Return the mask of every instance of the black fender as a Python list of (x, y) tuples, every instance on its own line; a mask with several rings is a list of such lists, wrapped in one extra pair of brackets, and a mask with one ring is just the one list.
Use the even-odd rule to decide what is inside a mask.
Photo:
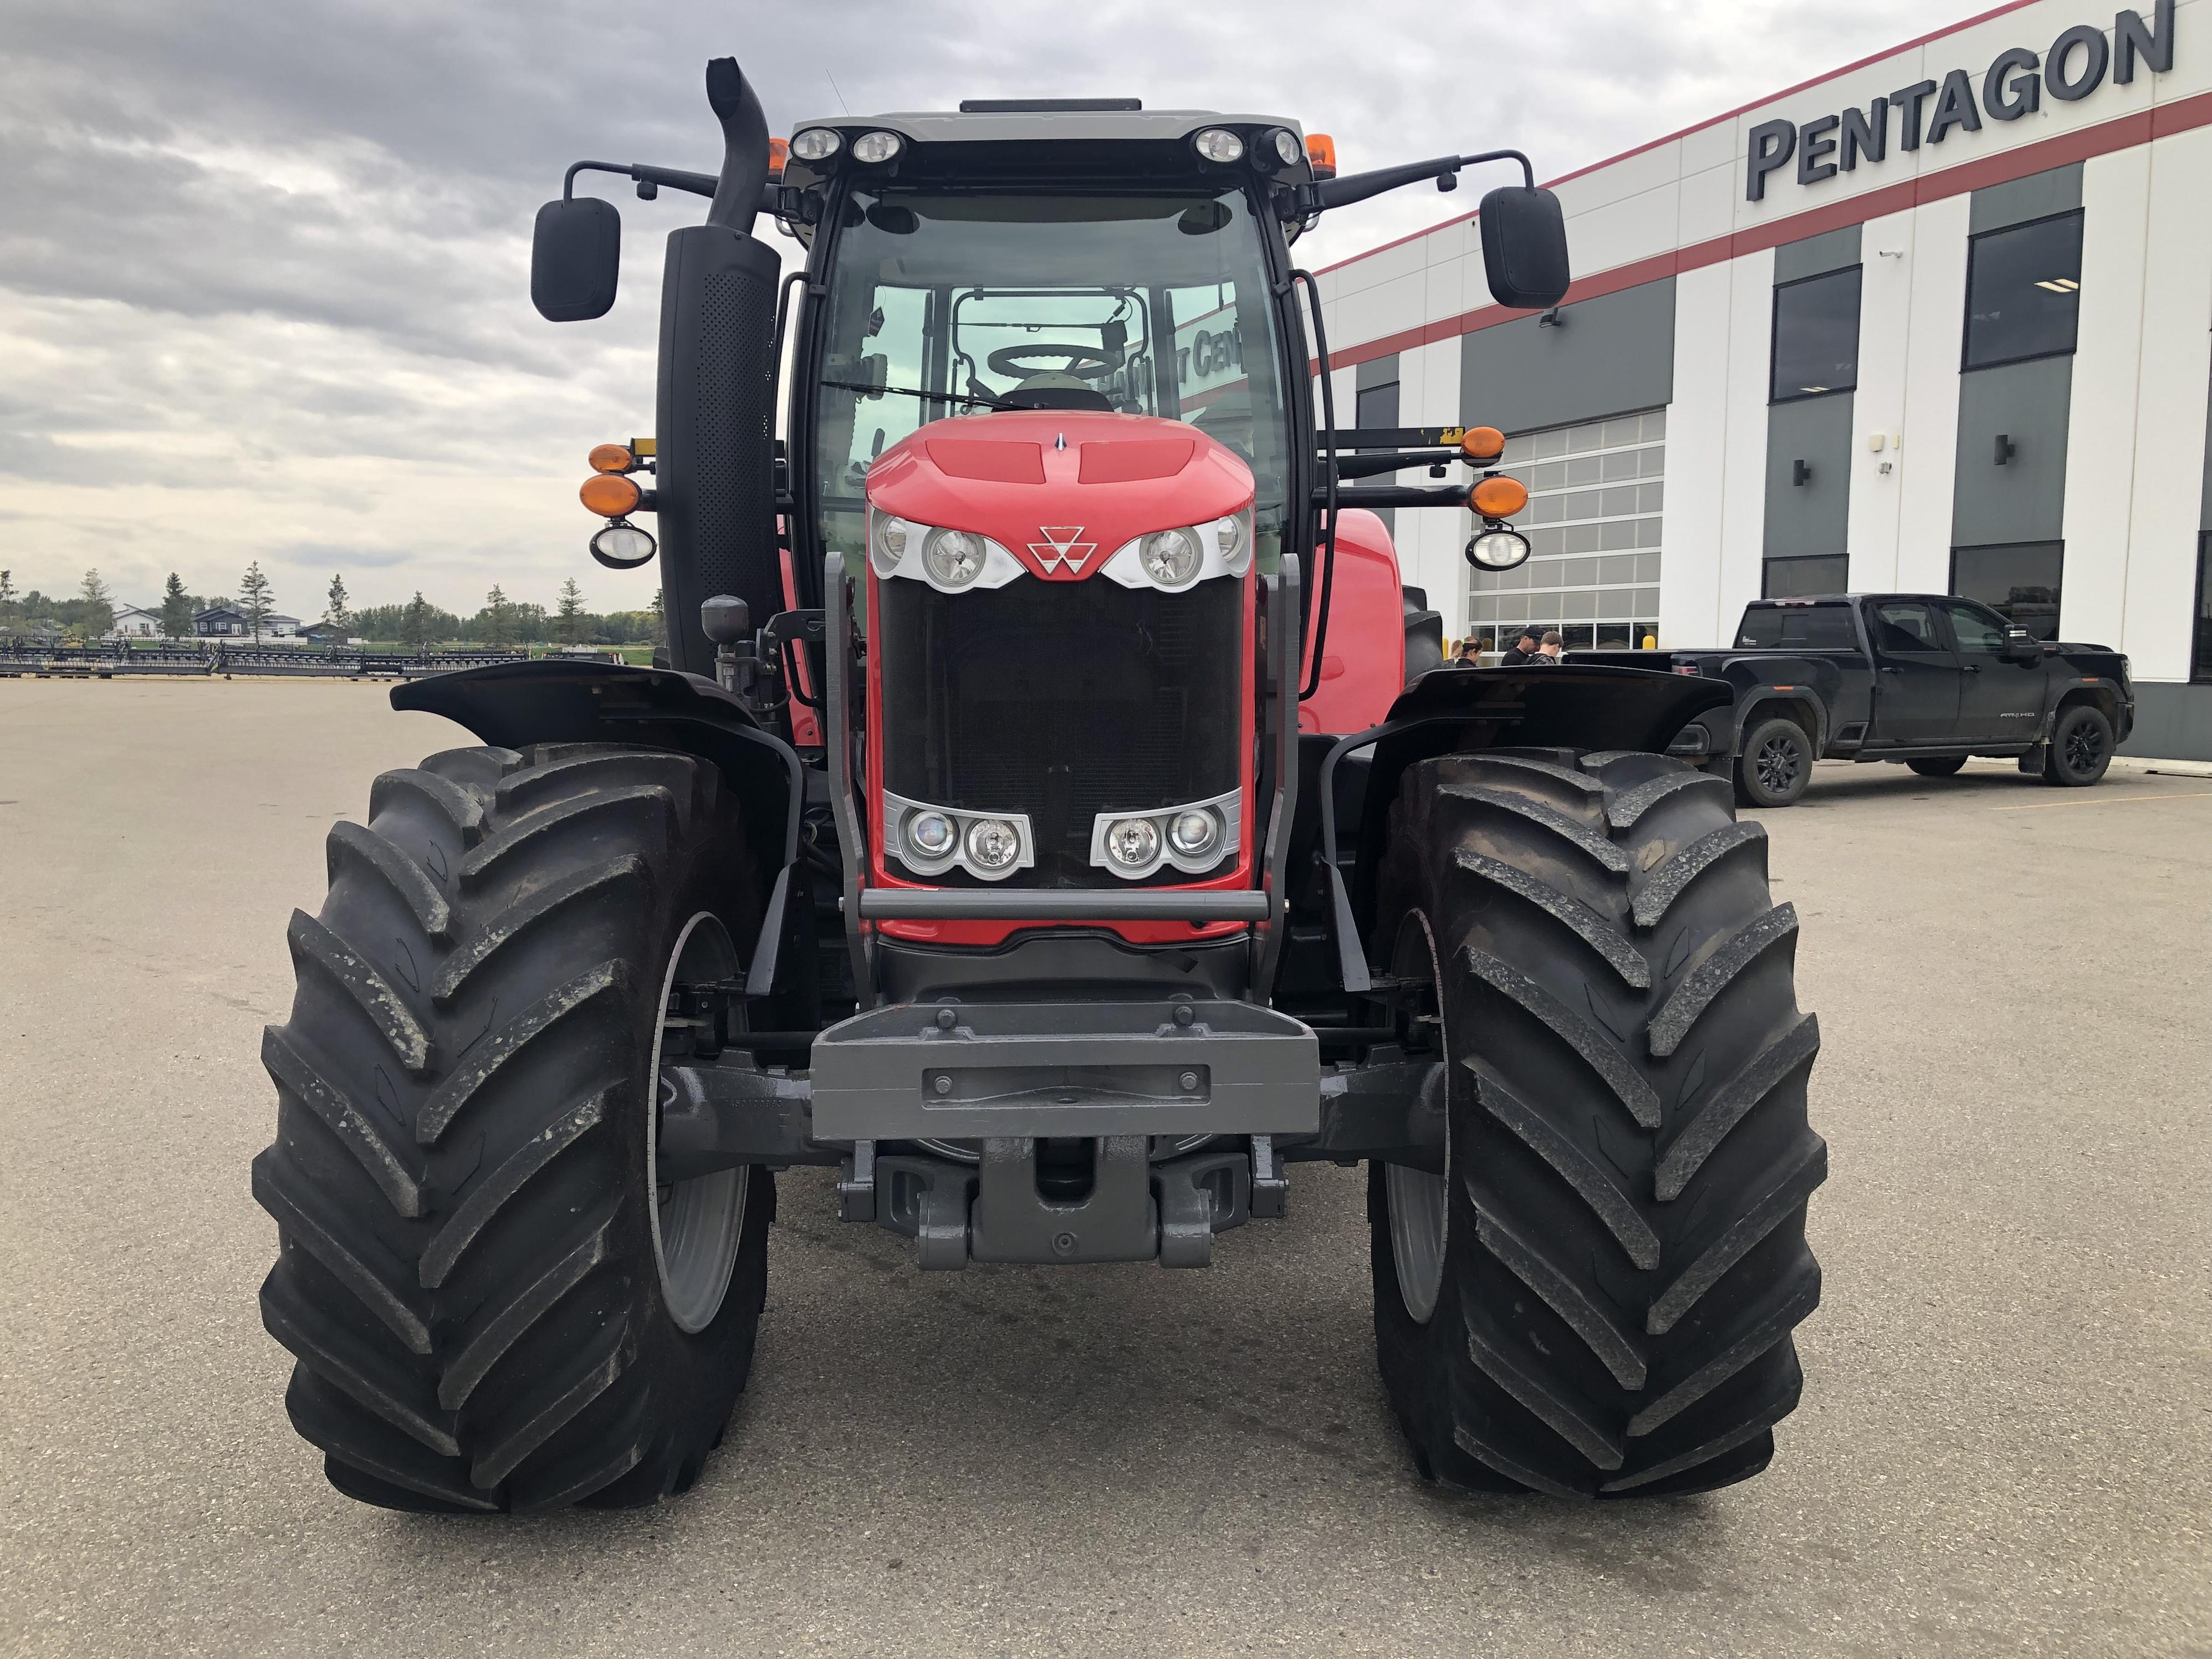
[(1824, 697), (1810, 685), (1799, 685), (1788, 690), (1764, 687), (1753, 690), (1735, 709), (1733, 737), (1729, 751), (1731, 757), (1741, 753), (1744, 738), (1759, 711), (1775, 703), (1812, 709), (1814, 728), (1807, 732), (1816, 757), (1826, 754), (1832, 722)]
[[(1733, 689), (1711, 678), (1608, 666), (1570, 665), (1553, 668), (1444, 669), (1428, 673), (1396, 700), (1382, 725), (1334, 741), (1320, 764), (1315, 791), (1322, 861), (1331, 888), (1330, 909), (1345, 990), (1365, 990), (1369, 984), (1363, 940), (1372, 921), (1375, 879), (1386, 845), (1389, 807), (1407, 768), (1434, 757), (1506, 747), (1547, 747), (1665, 753), (1676, 733), (1701, 714), (1733, 704)], [(1357, 823), (1345, 837), (1355, 849), (1349, 883), (1346, 882), (1334, 773), (1342, 757), (1372, 744)]]
[(433, 713), (457, 722), (485, 744), (512, 749), (547, 743), (612, 743), (686, 753), (714, 764), (742, 803), (753, 853), (763, 872), (774, 872), (748, 978), (748, 995), (762, 998), (798, 987), (801, 997), (812, 997), (811, 948), (798, 948), (811, 929), (811, 902), (799, 846), (805, 790), (805, 771), (793, 748), (760, 726), (744, 704), (714, 681), (692, 674), (594, 660), (554, 658), (495, 665), (431, 677), (398, 685), (390, 694), (393, 708)]

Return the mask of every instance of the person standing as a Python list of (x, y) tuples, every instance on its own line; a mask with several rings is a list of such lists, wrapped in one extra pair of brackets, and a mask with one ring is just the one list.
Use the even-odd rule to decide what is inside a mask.
[(1560, 665), (1563, 660), (1564, 652), (1563, 635), (1559, 630), (1550, 630), (1543, 633), (1539, 648), (1539, 659), (1552, 665)]
[(1543, 660), (1540, 649), (1540, 635), (1537, 629), (1531, 627), (1523, 629), (1513, 647), (1504, 653), (1500, 666), (1518, 667), (1533, 665)]

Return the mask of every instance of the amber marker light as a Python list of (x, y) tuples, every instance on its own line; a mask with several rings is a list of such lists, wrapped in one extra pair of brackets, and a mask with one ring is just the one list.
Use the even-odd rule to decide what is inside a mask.
[(636, 462), (632, 452), (623, 446), (611, 443), (596, 446), (588, 453), (588, 463), (594, 471), (599, 473), (625, 473), (634, 469)]
[(610, 519), (623, 517), (639, 507), (643, 493), (634, 480), (619, 473), (600, 472), (585, 482), (579, 491), (581, 503), (592, 512)]
[(781, 137), (771, 137), (769, 142), (769, 178), (773, 181), (780, 182), (783, 176), (789, 153), (789, 140)]
[(1337, 156), (1333, 137), (1324, 134), (1308, 134), (1305, 138), (1306, 155), (1316, 180), (1333, 179), (1337, 175)]
[(1468, 429), (1461, 438), (1461, 446), (1465, 454), (1471, 459), (1484, 461), (1494, 460), (1501, 455), (1504, 443), (1504, 434), (1498, 428), (1484, 426)]
[(1484, 477), (1474, 488), (1470, 495), (1470, 505), (1478, 514), (1490, 520), (1507, 519), (1522, 511), (1528, 504), (1528, 492), (1522, 482), (1509, 477)]

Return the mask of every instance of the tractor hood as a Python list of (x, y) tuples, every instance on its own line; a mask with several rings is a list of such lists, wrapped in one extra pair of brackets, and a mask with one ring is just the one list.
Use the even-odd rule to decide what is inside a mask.
[(1166, 419), (1090, 410), (1002, 411), (933, 422), (883, 453), (868, 471), (866, 493), (873, 509), (921, 525), (975, 532), (996, 541), (1030, 574), (1050, 580), (1079, 580), (1095, 574), (1120, 548), (1148, 532), (1209, 523), (1250, 507), (1255, 494), (1251, 470), (1237, 453), (1189, 424)]

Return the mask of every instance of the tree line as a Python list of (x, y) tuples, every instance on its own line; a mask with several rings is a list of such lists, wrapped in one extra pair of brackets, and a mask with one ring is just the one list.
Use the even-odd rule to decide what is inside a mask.
[[(326, 591), (320, 623), (368, 643), (424, 647), (465, 643), (495, 647), (531, 645), (641, 645), (666, 642), (658, 592), (647, 610), (595, 612), (586, 609), (582, 592), (573, 577), (564, 581), (551, 607), (511, 599), (495, 584), (477, 612), (464, 617), (428, 602), (419, 589), (404, 603), (354, 608), (342, 574), (334, 573)], [(16, 590), (10, 570), (0, 569), (0, 638), (28, 632), (56, 632), (79, 644), (98, 641), (114, 627), (118, 602), (96, 568), (87, 571), (75, 596), (59, 597)], [(240, 576), (236, 595), (191, 593), (174, 571), (167, 576), (158, 608), (160, 636), (175, 641), (195, 638), (194, 617), (209, 608), (227, 607), (238, 611), (251, 636), (258, 641), (276, 606), (275, 586), (256, 561)]]

